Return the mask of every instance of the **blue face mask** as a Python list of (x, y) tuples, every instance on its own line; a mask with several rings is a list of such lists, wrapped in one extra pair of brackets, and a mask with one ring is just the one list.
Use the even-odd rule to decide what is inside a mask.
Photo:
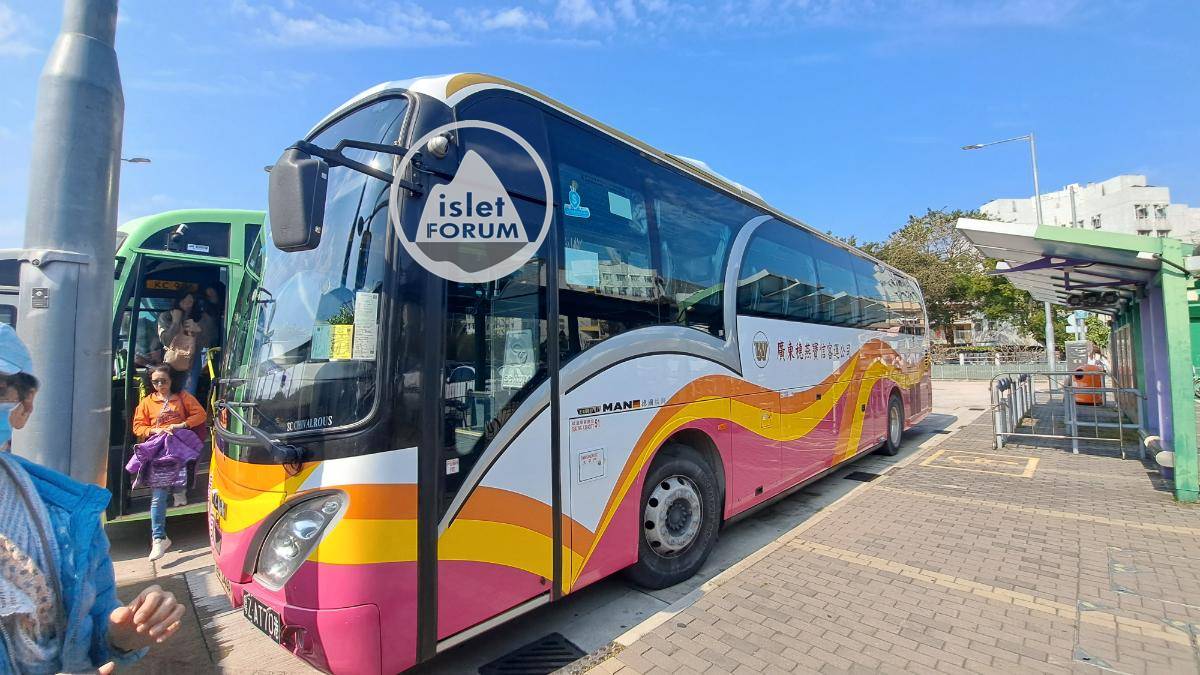
[(17, 402), (0, 402), (0, 449), (8, 449), (3, 447), (10, 442), (12, 434), (12, 429), (10, 421), (10, 415), (19, 403)]

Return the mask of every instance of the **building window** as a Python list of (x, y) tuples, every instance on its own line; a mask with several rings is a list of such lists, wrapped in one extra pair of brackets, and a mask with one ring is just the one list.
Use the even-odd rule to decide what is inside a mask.
[(1147, 219), (1149, 215), (1149, 210), (1147, 205), (1134, 204), (1135, 218), (1141, 220)]
[(1170, 235), (1170, 230), (1158, 230), (1157, 232), (1157, 236), (1161, 237), (1165, 237)]
[(1101, 215), (1096, 215), (1091, 218), (1091, 224), (1094, 229), (1101, 229)]
[(1151, 230), (1146, 230), (1140, 229), (1136, 231), (1137, 235), (1144, 236), (1148, 236), (1151, 234)]
[(1167, 205), (1155, 205), (1155, 220), (1165, 220), (1167, 217)]

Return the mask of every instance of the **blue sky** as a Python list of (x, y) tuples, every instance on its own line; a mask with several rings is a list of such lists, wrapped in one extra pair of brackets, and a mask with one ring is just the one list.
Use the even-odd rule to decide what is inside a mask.
[[(121, 181), (120, 220), (168, 209), (200, 206), (265, 208), (267, 175), (261, 169), (333, 107), (379, 81), (461, 71), (485, 71), (522, 82), (667, 151), (706, 160), (715, 170), (755, 189), (777, 206), (818, 228), (877, 240), (925, 208), (973, 208), (993, 198), (1031, 194), (1027, 146), (1015, 143), (967, 153), (958, 146), (1036, 132), (1043, 191), (1127, 173), (1146, 173), (1151, 184), (1169, 186), (1174, 200), (1200, 206), (1200, 89), (1195, 85), (1200, 66), (1200, 2), (1044, 0), (503, 0), (497, 3), (358, 0), (212, 0), (197, 2), (122, 1), (117, 43), (126, 101), (124, 155), (151, 157), (153, 164), (125, 166)], [(30, 136), (38, 75), (60, 24), (61, 3), (51, 0), (0, 0), (0, 233), (0, 247), (20, 245), (24, 225)]]

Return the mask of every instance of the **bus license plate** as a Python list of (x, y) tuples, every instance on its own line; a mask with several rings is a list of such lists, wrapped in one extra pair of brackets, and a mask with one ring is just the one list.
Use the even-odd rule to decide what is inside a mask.
[(281, 641), (282, 621), (278, 613), (258, 600), (248, 593), (243, 593), (243, 614), (251, 623), (273, 639), (277, 643)]

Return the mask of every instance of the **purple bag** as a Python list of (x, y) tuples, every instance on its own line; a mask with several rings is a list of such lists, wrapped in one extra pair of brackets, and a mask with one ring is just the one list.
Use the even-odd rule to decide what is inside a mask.
[(133, 455), (125, 467), (128, 472), (134, 474), (133, 487), (138, 488), (143, 487), (156, 488), (177, 487), (186, 484), (187, 466), (198, 459), (203, 443), (192, 430), (182, 429), (170, 434), (163, 432), (152, 436), (144, 442), (135, 446)]

